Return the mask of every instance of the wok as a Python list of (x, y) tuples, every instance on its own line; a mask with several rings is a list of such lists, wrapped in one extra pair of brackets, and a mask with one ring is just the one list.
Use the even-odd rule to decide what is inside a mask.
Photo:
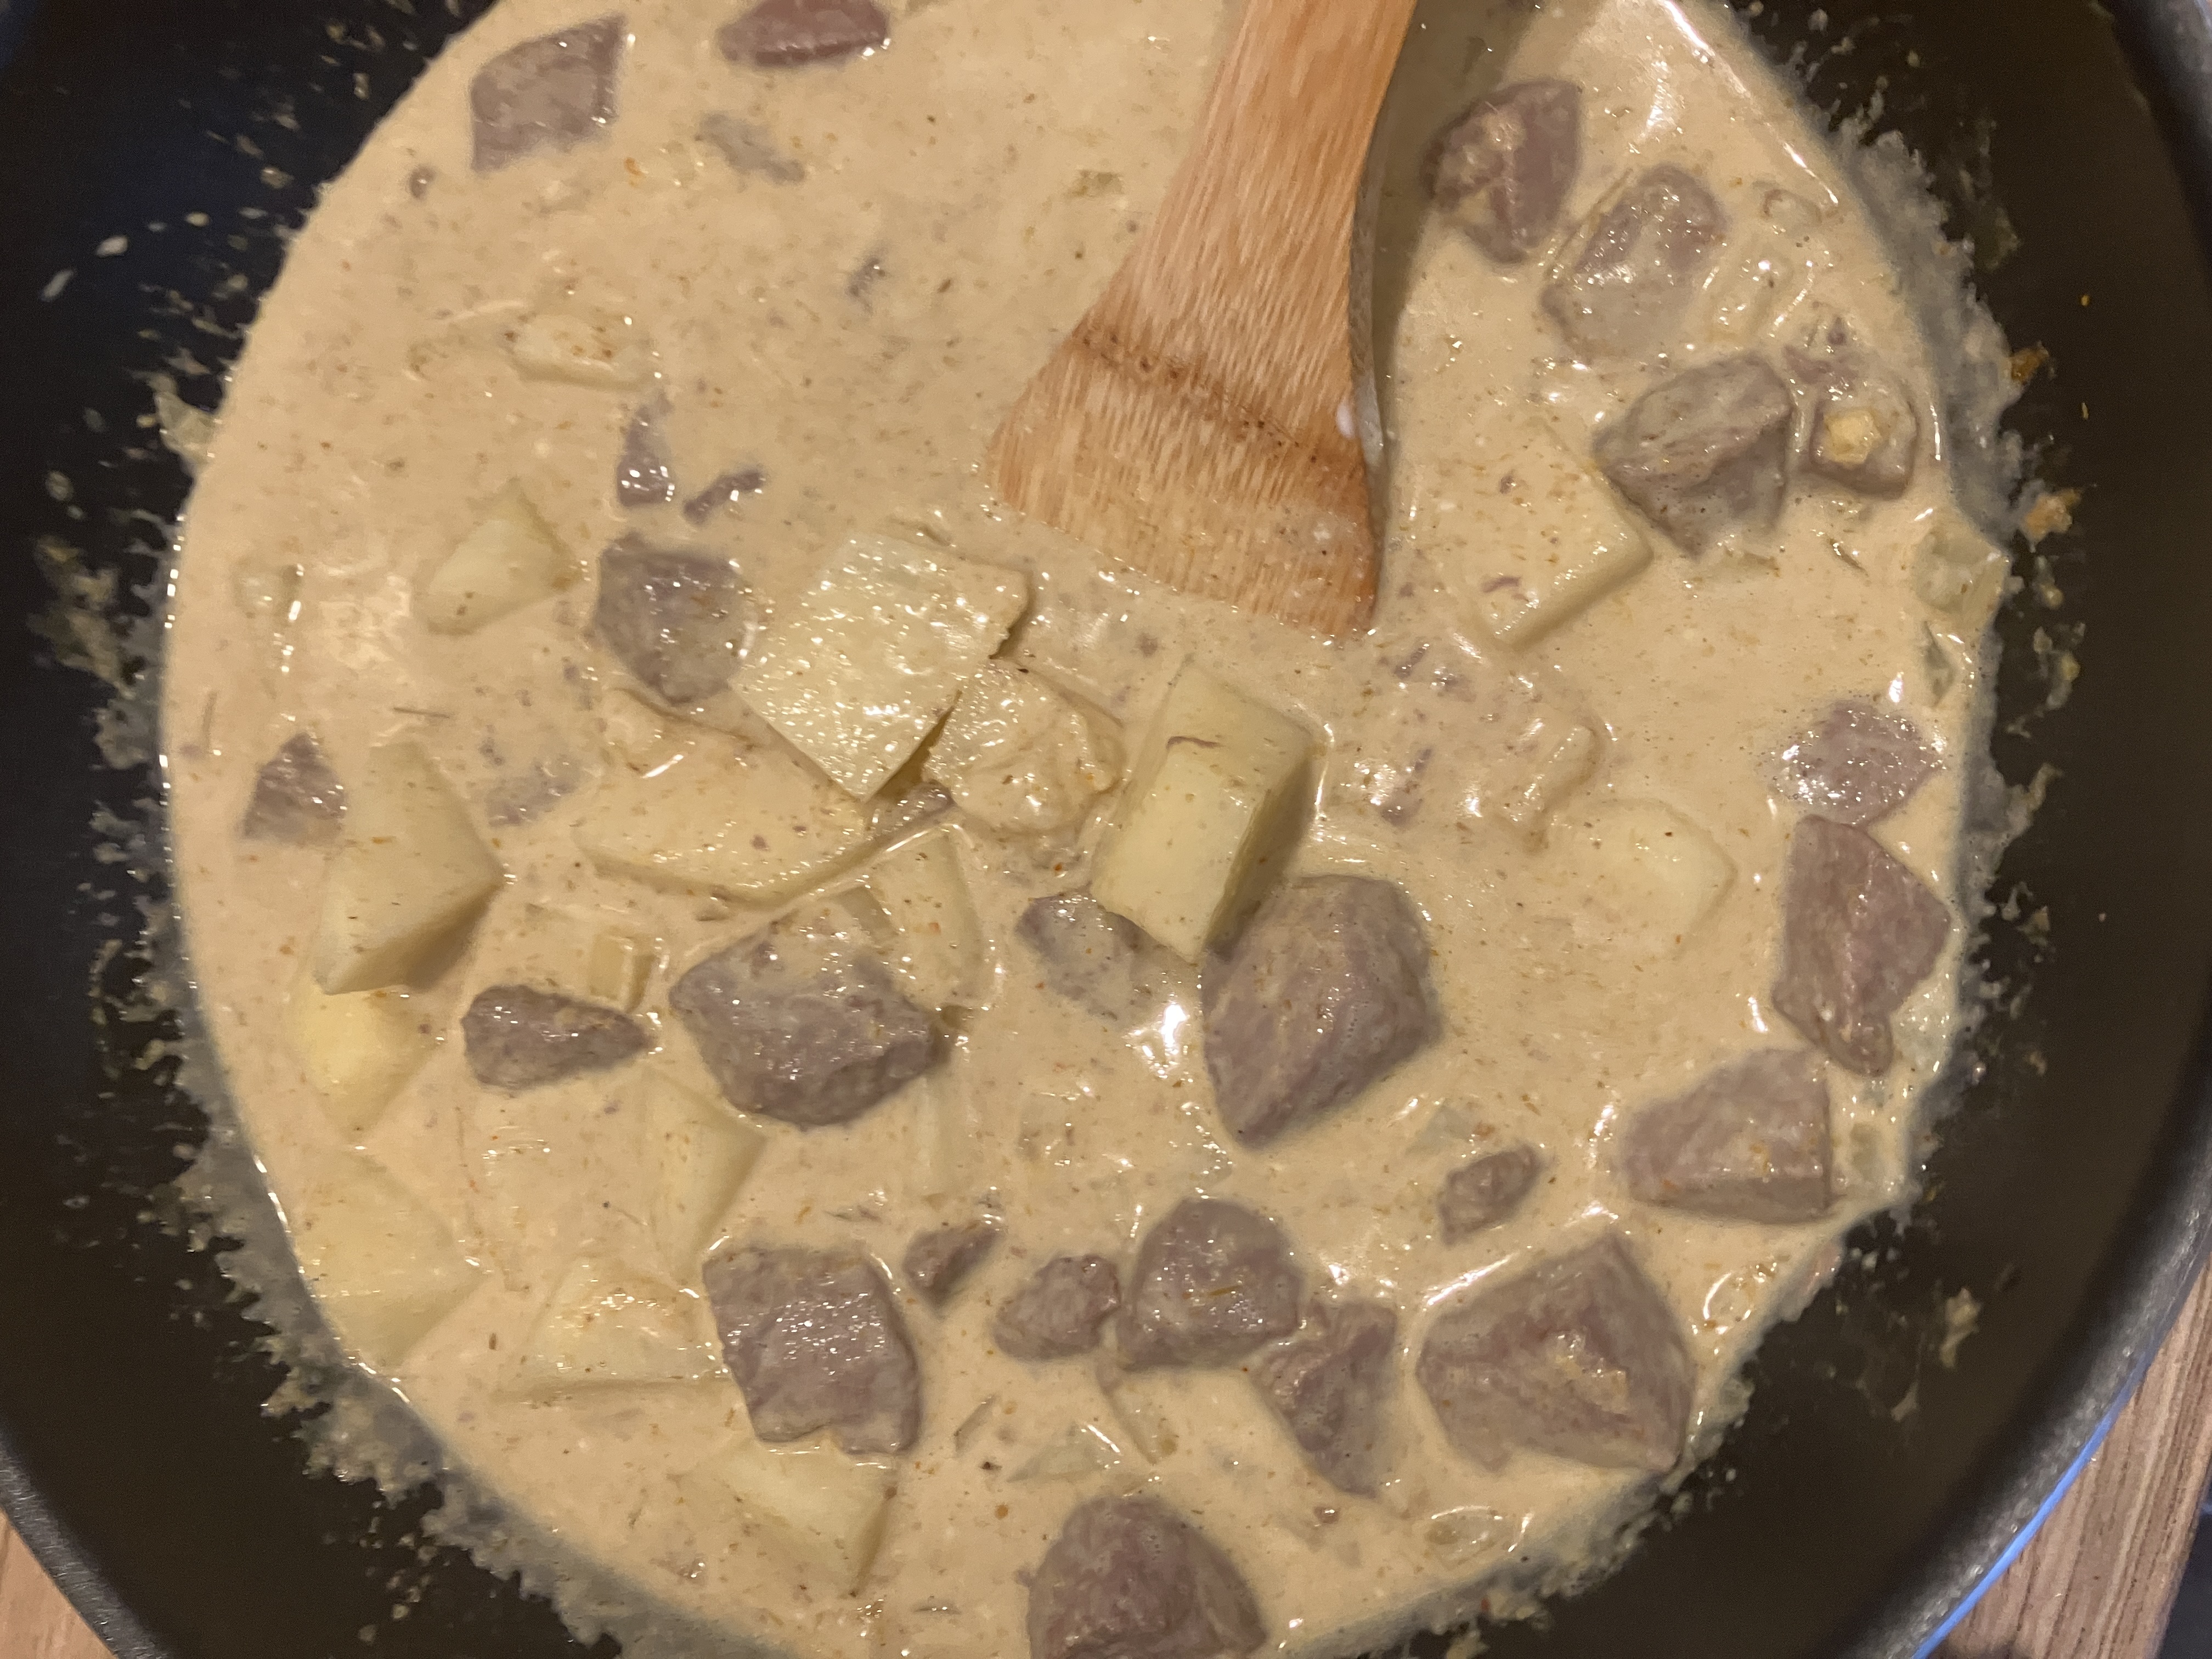
[[(2073, 531), (2042, 544), (2063, 603), (2047, 609), (2032, 585), (2005, 606), (1994, 755), (2014, 787), (2051, 767), (2040, 809), (2003, 857), (1978, 958), (1996, 991), (1965, 1051), (1919, 1208), (1861, 1228), (1838, 1282), (1758, 1355), (1750, 1411), (1621, 1571), (1534, 1623), (1492, 1636), (1503, 1656), (1905, 1656), (1922, 1650), (2016, 1545), (2100, 1434), (2164, 1333), (2212, 1237), (2212, 1103), (2205, 1031), (2212, 958), (2212, 319), (2201, 216), (2212, 201), (2212, 15), (2190, 0), (1963, 0), (1893, 11), (1864, 0), (1768, 0), (1744, 8), (1758, 40), (1839, 116), (1871, 99), (1926, 160), (1954, 233), (1975, 238), (1978, 284), (2014, 343), (2051, 353), (2008, 419), (2044, 477), (2082, 490)], [(115, 859), (114, 822), (146, 819), (158, 774), (100, 758), (134, 734), (100, 714), (108, 689), (57, 659), (105, 656), (125, 674), (154, 672), (146, 630), (73, 632), (56, 589), (111, 578), (141, 617), (188, 478), (143, 421), (157, 374), (205, 407), (282, 256), (284, 234), (436, 48), (483, 0), (0, 0), (0, 611), (14, 617), (0, 663), (0, 1498), (33, 1549), (108, 1642), (128, 1659), (301, 1659), (345, 1653), (544, 1659), (582, 1652), (547, 1606), (417, 1534), (434, 1489), (395, 1498), (312, 1472), (294, 1423), (261, 1410), (281, 1377), (216, 1263), (177, 1229), (173, 1182), (206, 1124), (173, 1085), (173, 1018), (143, 1018), (128, 939), (167, 891), (157, 843)], [(1983, 1309), (1952, 1370), (1940, 1362), (1942, 1303), (1963, 1287)], [(2085, 672), (2061, 708), (2042, 665), (2070, 645)]]

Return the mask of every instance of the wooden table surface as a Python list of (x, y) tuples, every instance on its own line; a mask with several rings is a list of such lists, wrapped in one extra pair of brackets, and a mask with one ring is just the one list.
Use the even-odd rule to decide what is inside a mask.
[[(2172, 1336), (2102, 1447), (2023, 1555), (1946, 1644), (1938, 1659), (2154, 1659), (2189, 1547), (2212, 1460), (2212, 1273), (2199, 1281)], [(106, 1650), (52, 1586), (23, 1543), (0, 1521), (0, 1659), (104, 1659)]]

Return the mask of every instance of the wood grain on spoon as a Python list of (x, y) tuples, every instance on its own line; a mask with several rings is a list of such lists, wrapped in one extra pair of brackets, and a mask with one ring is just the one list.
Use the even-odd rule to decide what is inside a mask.
[(993, 482), (1010, 504), (1184, 592), (1214, 597), (1334, 636), (1364, 626), (1376, 598), (1377, 556), (1359, 411), (1373, 407), (1363, 326), (1355, 331), (1352, 279), (1353, 227), (1369, 144), (1415, 0), (1249, 0), (1185, 160), (1158, 210), (1105, 292), (1022, 393), (990, 447)]

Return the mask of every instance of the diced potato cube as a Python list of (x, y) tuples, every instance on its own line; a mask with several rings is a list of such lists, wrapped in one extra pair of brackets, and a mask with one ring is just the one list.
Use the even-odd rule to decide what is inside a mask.
[(803, 1565), (824, 1575), (819, 1589), (842, 1595), (854, 1593), (866, 1578), (881, 1542), (893, 1483), (883, 1468), (854, 1462), (826, 1443), (773, 1448), (748, 1437), (692, 1472), (679, 1482), (686, 1497), (706, 1510), (701, 1530), (719, 1533), (726, 1525), (726, 1507), (734, 1499), (739, 1525)]
[(1078, 1424), (1048, 1442), (1012, 1473), (1013, 1482), (1049, 1481), (1080, 1481), (1115, 1468), (1121, 1462), (1117, 1448), (1095, 1425)]
[(350, 1352), (373, 1368), (387, 1371), (396, 1368), (421, 1339), (477, 1288), (481, 1270), (464, 1255), (444, 1220), (380, 1166), (359, 1155), (349, 1155), (340, 1168), (295, 1209), (294, 1240), (301, 1271)]
[(982, 1006), (994, 982), (989, 949), (963, 871), (958, 842), (949, 830), (931, 830), (895, 850), (868, 869), (864, 884), (896, 930), (887, 961), (911, 999), (925, 1007)]
[(1654, 800), (1607, 801), (1557, 820), (1553, 828), (1552, 873), (1563, 891), (1586, 899), (1602, 933), (1632, 948), (1670, 951), (1711, 915), (1733, 881), (1734, 865), (1707, 832), (1672, 808)]
[(518, 325), (509, 340), (509, 352), (517, 368), (525, 377), (567, 382), (599, 389), (617, 390), (642, 386), (653, 373), (653, 349), (647, 338), (628, 318), (550, 310), (533, 314)]
[(908, 1155), (904, 1175), (913, 1194), (925, 1199), (951, 1197), (970, 1190), (977, 1182), (978, 1153), (986, 1144), (964, 1068), (957, 1064), (935, 1068), (908, 1088)]
[(470, 633), (558, 591), (574, 579), (574, 568), (563, 549), (517, 483), (509, 483), (489, 504), (482, 520), (459, 542), (448, 556), (416, 591), (416, 608), (432, 631), (456, 635)]
[(645, 1102), (646, 1164), (650, 1187), (648, 1223), (654, 1245), (665, 1268), (680, 1285), (697, 1279), (702, 1255), (719, 1234), (721, 1221), (768, 1142), (765, 1133), (718, 1101), (708, 1099), (656, 1072), (647, 1073)]
[(627, 1012), (637, 1007), (657, 957), (652, 942), (621, 930), (602, 928), (594, 935), (590, 946), (584, 993), (587, 997), (611, 1004)]
[(722, 1367), (706, 1304), (654, 1277), (617, 1261), (581, 1255), (571, 1262), (532, 1326), (514, 1379), (518, 1392), (549, 1399), (589, 1389), (690, 1382), (716, 1375)]
[(576, 833), (580, 845), (603, 869), (676, 891), (713, 891), (763, 905), (788, 898), (856, 860), (870, 844), (870, 825), (860, 805), (795, 757), (777, 749), (736, 753), (726, 741), (685, 754), (647, 775), (612, 774), (603, 779), (585, 807)]
[(1478, 471), (1455, 525), (1465, 538), (1463, 561), (1453, 584), (1471, 602), (1488, 631), (1504, 646), (1523, 646), (1565, 623), (1645, 568), (1651, 552), (1643, 532), (1620, 509), (1613, 492), (1592, 464), (1571, 456), (1548, 436), (1540, 436), (1504, 452)]
[(950, 708), (965, 681), (992, 655), (1028, 604), (1029, 586), (1024, 575), (874, 538), (855, 539), (805, 592), (776, 613), (751, 647), (737, 684), (739, 694), (754, 710), (856, 799), (872, 796), (903, 764)]
[(1930, 609), (1978, 628), (1994, 608), (2010, 567), (2003, 553), (1953, 512), (1940, 512), (1917, 550), (1911, 576), (1917, 594)]
[(514, 937), (505, 947), (501, 957), (513, 964), (501, 970), (507, 980), (634, 1010), (658, 957), (656, 942), (590, 916), (534, 903), (526, 908)]
[(365, 1134), (438, 1045), (435, 1036), (426, 1029), (423, 1012), (401, 992), (388, 988), (332, 996), (323, 993), (304, 976), (289, 993), (286, 1012), (287, 1032), (336, 1127), (353, 1140)]
[(1192, 662), (1181, 670), (1141, 748), (1113, 827), (1094, 866), (1092, 896), (1188, 960), (1196, 961), (1232, 907), (1255, 860), (1271, 854), (1273, 837), (1306, 779), (1313, 740), (1298, 723), (1243, 695)]
[(1086, 708), (1036, 674), (996, 659), (985, 663), (963, 688), (932, 746), (926, 769), (972, 817), (1004, 831), (1043, 833), (1079, 823), (1097, 796), (1110, 789), (1121, 776), (1121, 745), (1105, 716)]
[(313, 961), (315, 982), (328, 994), (368, 991), (404, 981), (474, 921), (505, 874), (480, 838), (464, 805), (418, 743), (404, 740), (368, 750), (356, 779), (349, 780), (343, 836), (327, 872)]
[(1179, 1443), (1168, 1401), (1152, 1379), (1161, 1374), (1134, 1373), (1120, 1380), (1106, 1396), (1111, 1413), (1130, 1444), (1148, 1462), (1157, 1462), (1174, 1454)]
[(1594, 773), (1598, 754), (1598, 741), (1591, 728), (1553, 710), (1540, 714), (1512, 747), (1516, 767), (1495, 798), (1498, 812), (1532, 843), (1541, 840), (1550, 812)]

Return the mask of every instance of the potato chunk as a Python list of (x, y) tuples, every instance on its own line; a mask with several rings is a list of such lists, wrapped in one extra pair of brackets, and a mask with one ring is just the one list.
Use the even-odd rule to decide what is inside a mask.
[(625, 1263), (587, 1255), (571, 1261), (531, 1328), (514, 1381), (519, 1392), (552, 1399), (593, 1388), (690, 1382), (717, 1375), (721, 1368), (703, 1303), (685, 1298), (672, 1286)]
[(1110, 834), (1096, 863), (1091, 894), (1104, 908), (1127, 918), (1188, 961), (1196, 961), (1232, 911), (1254, 866), (1273, 857), (1276, 836), (1305, 784), (1313, 740), (1298, 723), (1245, 696), (1193, 662), (1181, 671), (1145, 740)]
[(870, 842), (867, 817), (853, 801), (788, 754), (772, 749), (738, 751), (725, 738), (675, 757), (650, 774), (610, 773), (586, 806), (575, 833), (580, 845), (601, 869), (678, 891), (711, 890), (762, 905), (786, 899), (856, 860)]
[(852, 1594), (865, 1579), (881, 1542), (893, 1482), (881, 1468), (853, 1462), (827, 1446), (776, 1448), (748, 1438), (702, 1467), (681, 1482), (687, 1497), (714, 1506), (733, 1498), (749, 1532), (824, 1576), (820, 1589), (838, 1595)]
[(1467, 550), (1468, 571), (1458, 585), (1470, 595), (1481, 623), (1501, 645), (1521, 647), (1553, 630), (1644, 569), (1652, 556), (1646, 537), (1617, 507), (1613, 493), (1592, 466), (1577, 460), (1541, 435), (1508, 451), (1484, 471), (1484, 484), (1471, 493), (1480, 532)]
[(1735, 866), (1709, 834), (1669, 806), (1650, 800), (1618, 800), (1564, 816), (1554, 823), (1553, 861), (1561, 890), (1577, 896), (1593, 908), (1608, 932), (1634, 949), (1671, 951), (1712, 912), (1733, 881)]
[(1085, 708), (1040, 677), (1000, 659), (987, 661), (963, 689), (931, 749), (926, 773), (947, 788), (963, 810), (993, 828), (1009, 832), (1048, 833), (1079, 823), (1097, 797), (1111, 788), (1121, 775), (1121, 749), (1105, 717)]
[(293, 988), (286, 1006), (286, 1030), (336, 1127), (353, 1139), (365, 1134), (436, 1048), (436, 1037), (425, 1028), (423, 1014), (401, 993), (387, 988), (331, 997), (305, 978)]
[(505, 874), (480, 839), (464, 805), (419, 744), (404, 740), (369, 750), (349, 795), (344, 836), (329, 866), (313, 959), (315, 982), (329, 994), (364, 991), (399, 983), (428, 963), (454, 935), (472, 924)]
[(434, 632), (454, 635), (468, 634), (553, 593), (574, 580), (574, 570), (564, 550), (518, 484), (511, 482), (491, 501), (481, 519), (416, 592), (416, 608)]
[(702, 1259), (720, 1232), (721, 1221), (766, 1146), (767, 1135), (720, 1103), (708, 1099), (660, 1075), (646, 1085), (645, 1118), (646, 1154), (651, 1194), (647, 1224), (663, 1266), (681, 1284), (697, 1276)]
[(889, 854), (869, 869), (864, 883), (896, 930), (884, 957), (909, 999), (927, 1008), (982, 1006), (988, 1000), (994, 978), (988, 945), (962, 869), (957, 842), (949, 830), (930, 830)]
[(1029, 603), (1028, 580), (1017, 572), (933, 556), (878, 538), (854, 540), (804, 594), (774, 617), (754, 643), (737, 685), (743, 700), (854, 798), (871, 797), (903, 764), (951, 708), (966, 680), (991, 656)]
[(295, 1209), (295, 1245), (302, 1273), (351, 1353), (373, 1369), (388, 1371), (399, 1364), (411, 1348), (476, 1288), (481, 1270), (463, 1254), (443, 1219), (385, 1170), (365, 1157), (351, 1156)]
[(525, 378), (570, 383), (599, 390), (620, 390), (641, 386), (653, 374), (653, 351), (648, 339), (629, 318), (613, 314), (550, 310), (531, 315), (518, 325), (509, 340), (509, 353), (515, 368)]

